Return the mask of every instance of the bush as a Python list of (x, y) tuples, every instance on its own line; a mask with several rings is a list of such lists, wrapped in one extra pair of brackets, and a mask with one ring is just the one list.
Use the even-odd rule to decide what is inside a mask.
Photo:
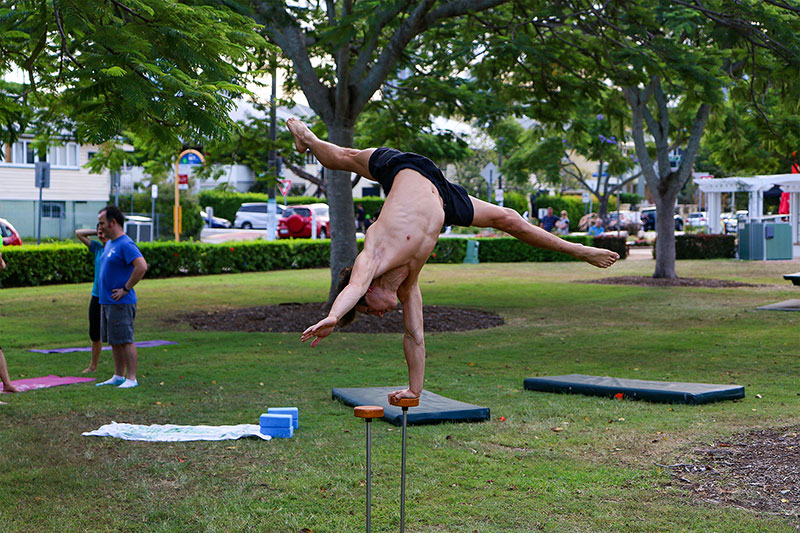
[[(734, 258), (736, 255), (736, 244), (734, 235), (704, 234), (686, 234), (675, 236), (676, 244), (676, 259), (702, 259), (725, 258)], [(653, 252), (655, 258), (655, 246)]]
[[(688, 234), (675, 236), (676, 246), (676, 259), (704, 259), (727, 258), (735, 258), (736, 254), (736, 244), (734, 235), (707, 234)], [(656, 257), (656, 247), (654, 241), (653, 252), (653, 257)]]
[[(476, 239), (480, 242), (478, 253), (480, 262), (546, 262), (575, 261), (574, 257), (561, 253), (532, 247), (512, 237), (499, 237), (495, 238), (482, 238)], [(591, 245), (592, 237), (588, 236), (565, 236), (564, 239), (568, 241)]]
[[(286, 269), (323, 268), (329, 266), (330, 240), (293, 239), (274, 241), (255, 241), (215, 244), (164, 241), (139, 243), (139, 247), (148, 265), (147, 278), (158, 278), (226, 273), (253, 272)], [(0, 287), (16, 287), (54, 284), (92, 282), (94, 258), (83, 244), (69, 244), (28, 245), (4, 248), (4, 253), (8, 266), (0, 275)], [(575, 260), (568, 255), (531, 247), (512, 237), (479, 238), (479, 261), (484, 262), (546, 262)], [(465, 259), (467, 238), (440, 238), (428, 261), (434, 263), (462, 263)], [(565, 240), (592, 245), (593, 238), (589, 236), (566, 236)], [(622, 241), (620, 254), (624, 258), (624, 239), (606, 238), (601, 240), (611, 246), (620, 246), (614, 240)], [(359, 251), (363, 248), (363, 240), (358, 240)]]
[(626, 238), (606, 234), (600, 236), (594, 237), (592, 245), (598, 248), (608, 249), (617, 252), (622, 260), (627, 257), (627, 249)]

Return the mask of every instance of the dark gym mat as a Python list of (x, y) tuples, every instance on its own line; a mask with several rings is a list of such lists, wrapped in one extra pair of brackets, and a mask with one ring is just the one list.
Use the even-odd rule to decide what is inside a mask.
[(792, 299), (780, 302), (763, 306), (756, 308), (759, 310), (786, 311), (800, 311), (800, 299)]
[(653, 402), (695, 404), (700, 404), (723, 400), (745, 398), (744, 386), (695, 383), (653, 381), (594, 376), (578, 374), (569, 375), (528, 378), (524, 380), (524, 389), (537, 391), (572, 393), (612, 397), (621, 393), (623, 398), (647, 400)]
[[(476, 422), (490, 420), (490, 409), (450, 399), (423, 389), (418, 407), (410, 407), (407, 412), (407, 425), (413, 425), (432, 424), (444, 422)], [(388, 393), (404, 388), (399, 386), (397, 387), (339, 388), (332, 388), (332, 397), (351, 407), (362, 405), (371, 405), (382, 406), (384, 410), (383, 420), (395, 425), (400, 426), (402, 422), (402, 408), (389, 405), (388, 400)]]

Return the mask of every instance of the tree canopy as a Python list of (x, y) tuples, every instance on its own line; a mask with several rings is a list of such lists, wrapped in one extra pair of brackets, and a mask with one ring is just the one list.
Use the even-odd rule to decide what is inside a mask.
[[(625, 103), (637, 159), (659, 210), (656, 277), (676, 277), (672, 209), (678, 194), (691, 175), (702, 138), (712, 109), (722, 109), (727, 101), (736, 102), (765, 127), (784, 136), (773, 143), (773, 152), (788, 155), (795, 149), (800, 114), (784, 102), (797, 102), (800, 90), (793, 79), (800, 60), (800, 8), (788, 2), (747, 0), (733, 3), (722, 0), (712, 0), (702, 3), (678, 0), (592, 2), (584, 0), (548, 2), (529, 1), (493, 11), (484, 18), (480, 35), (490, 34), (489, 40), (477, 46), (487, 48), (484, 61), (474, 69), (484, 89), (510, 101), (518, 111), (542, 123), (567, 126), (582, 114), (592, 116), (594, 104), (605, 99), (607, 91), (614, 91), (618, 100)], [(677, 147), (684, 149), (679, 168), (670, 168), (669, 153)], [(474, 40), (475, 34), (463, 36)]]
[(182, 138), (196, 142), (226, 134), (231, 124), (228, 114), (235, 98), (245, 93), (246, 70), (238, 68), (247, 62), (253, 49), (266, 46), (252, 19), (237, 12), (235, 2), (148, 0), (55, 0), (48, 2), (33, 0), (1, 0), (0, 5), (0, 87), (0, 141), (11, 143), (23, 132), (32, 132), (44, 137), (69, 133), (80, 141), (98, 143), (112, 139), (126, 129), (166, 144), (178, 144)]

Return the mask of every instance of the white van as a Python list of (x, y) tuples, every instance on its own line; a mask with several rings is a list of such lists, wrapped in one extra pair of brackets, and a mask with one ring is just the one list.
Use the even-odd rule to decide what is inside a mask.
[[(245, 229), (266, 229), (267, 225), (267, 202), (253, 202), (251, 203), (243, 203), (237, 212), (235, 217), (234, 226)], [(276, 209), (277, 216), (279, 219), (284, 209), (283, 205), (276, 204)]]

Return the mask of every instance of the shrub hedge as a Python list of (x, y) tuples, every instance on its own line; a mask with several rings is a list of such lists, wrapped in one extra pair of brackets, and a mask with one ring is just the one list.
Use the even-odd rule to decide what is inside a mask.
[[(688, 234), (675, 236), (676, 246), (676, 259), (703, 259), (726, 258), (735, 258), (736, 254), (736, 240), (734, 235), (706, 234)], [(656, 248), (654, 245), (653, 250), (653, 257), (656, 257)]]
[[(140, 243), (139, 247), (148, 264), (147, 278), (157, 278), (226, 273), (251, 272), (285, 269), (321, 268), (329, 266), (330, 240), (293, 239), (274, 241), (255, 241), (215, 244), (192, 242), (166, 242)], [(0, 287), (16, 287), (88, 282), (93, 281), (93, 257), (83, 244), (68, 244), (28, 245), (4, 248), (3, 252), (9, 266), (0, 273)], [(479, 238), (479, 261), (484, 262), (545, 262), (574, 260), (567, 255), (531, 247), (511, 237)], [(467, 238), (440, 238), (429, 260), (433, 263), (461, 263), (465, 259)], [(588, 236), (566, 236), (569, 241), (596, 245), (617, 250), (624, 257), (624, 239), (618, 239), (622, 244), (613, 242), (614, 238), (594, 239)], [(363, 240), (359, 240), (359, 248), (363, 247)]]

